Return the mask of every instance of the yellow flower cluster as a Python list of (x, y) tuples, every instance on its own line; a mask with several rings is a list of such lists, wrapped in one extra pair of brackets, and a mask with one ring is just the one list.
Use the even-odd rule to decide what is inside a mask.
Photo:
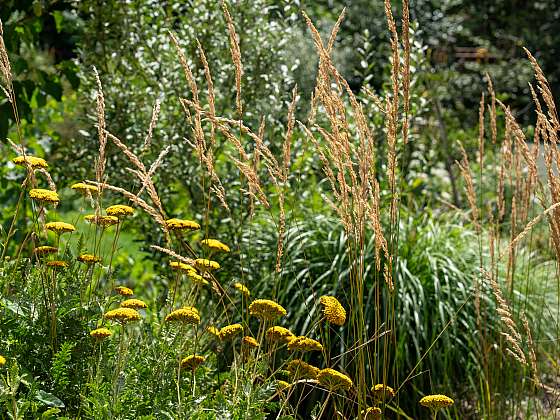
[(286, 343), (290, 342), (295, 336), (289, 329), (279, 326), (274, 326), (269, 328), (266, 332), (266, 337), (269, 341), (273, 342), (277, 342)]
[(208, 249), (213, 251), (230, 252), (230, 247), (218, 240), (214, 239), (205, 239), (200, 242), (202, 246)]
[(78, 256), (77, 259), (79, 261), (89, 265), (89, 264), (93, 264), (101, 261), (101, 258), (92, 254), (89, 254), (85, 253)]
[(111, 336), (113, 334), (112, 333), (109, 329), (105, 328), (98, 328), (96, 329), (95, 329), (90, 332), (90, 336), (99, 340), (102, 340)]
[(188, 264), (183, 263), (178, 261), (171, 261), (169, 264), (172, 269), (187, 272), (196, 272), (195, 268)]
[(275, 302), (271, 300), (263, 299), (255, 299), (249, 306), (249, 310), (250, 314), (261, 319), (271, 321), (286, 315), (286, 310), (282, 306)]
[(103, 316), (107, 319), (124, 323), (132, 321), (136, 321), (140, 320), (140, 315), (135, 309), (129, 308), (117, 308), (109, 311)]
[(381, 419), (382, 417), (382, 410), (378, 407), (369, 407), (365, 410), (362, 410), (362, 415), (364, 419), (365, 420), (372, 420)]
[(12, 162), (17, 165), (24, 166), (28, 166), (34, 169), (37, 168), (42, 168), (44, 169), (49, 168), (47, 162), (42, 158), (27, 155), (25, 156), (19, 156), (13, 159), (12, 158)]
[(165, 224), (168, 230), (173, 231), (180, 231), (187, 230), (191, 231), (200, 229), (200, 225), (195, 221), (173, 218), (165, 221)]
[(49, 261), (47, 262), (47, 266), (55, 268), (66, 268), (70, 265), (67, 262), (59, 260), (52, 260), (54, 261)]
[(250, 292), (248, 288), (243, 284), (239, 282), (237, 282), (234, 284), (234, 288), (248, 298), (250, 296)]
[(81, 182), (72, 184), (70, 188), (79, 192), (85, 195), (90, 194), (95, 194), (99, 192), (99, 188), (97, 186), (91, 185)]
[(299, 359), (294, 359), (288, 363), (287, 368), (290, 373), (294, 379), (311, 379), (316, 380), (320, 369), (305, 362)]
[(255, 348), (259, 347), (259, 344), (255, 338), (249, 336), (245, 336), (242, 340), (242, 345), (247, 348)]
[(371, 391), (373, 395), (375, 401), (378, 402), (382, 401), (386, 399), (394, 398), (396, 394), (394, 390), (394, 389), (389, 386), (382, 384), (377, 384), (372, 387)]
[(344, 308), (340, 303), (336, 297), (330, 296), (321, 296), (320, 299), (320, 303), (323, 307), (323, 314), (327, 321), (330, 323), (341, 326), (345, 324), (346, 318), (346, 312)]
[(323, 347), (321, 343), (313, 339), (309, 338), (305, 336), (298, 336), (289, 341), (288, 346), (288, 350), (293, 351), (300, 351), (304, 352), (309, 351), (322, 351)]
[(228, 325), (220, 329), (219, 335), (220, 339), (224, 340), (225, 341), (232, 339), (237, 335), (243, 332), (243, 328), (241, 324), (235, 323), (237, 324), (234, 324)]
[(276, 383), (276, 388), (278, 391), (282, 391), (290, 387), (290, 385), (288, 382), (281, 380), (277, 380)]
[(450, 406), (454, 404), (454, 400), (447, 396), (439, 394), (433, 395), (428, 395), (422, 398), (419, 403), (424, 406), (436, 410)]
[(179, 321), (188, 324), (198, 324), (200, 321), (200, 316), (197, 309), (193, 307), (184, 307), (179, 309), (172, 312), (165, 317), (165, 321)]
[(134, 209), (132, 207), (125, 205), (112, 205), (105, 210), (106, 214), (110, 216), (122, 217), (131, 215), (134, 213)]
[(189, 355), (181, 360), (181, 368), (186, 369), (190, 369), (194, 371), (197, 367), (205, 361), (205, 357), (204, 356), (196, 355)]
[(119, 295), (124, 296), (129, 296), (133, 295), (133, 290), (127, 287), (123, 286), (119, 286), (115, 288), (115, 290)]
[(45, 228), (58, 234), (59, 235), (63, 233), (72, 232), (76, 230), (75, 226), (69, 223), (63, 222), (50, 222), (45, 224)]
[(210, 283), (195, 271), (190, 271), (186, 273), (187, 277), (189, 277), (193, 283), (200, 285), (206, 285)]
[(29, 192), (29, 196), (30, 198), (39, 202), (44, 202), (54, 204), (58, 204), (60, 200), (58, 195), (56, 191), (49, 190), (45, 189), (31, 189)]
[(0, 355), (0, 367), (1, 367), (5, 366), (6, 362), (6, 360), (4, 356)]
[(220, 268), (220, 264), (218, 262), (206, 259), (199, 258), (194, 261), (194, 264), (196, 268), (202, 271), (207, 271), (216, 270)]
[(220, 330), (214, 326), (208, 326), (206, 330), (212, 335), (219, 338), (220, 336)]
[(49, 246), (38, 246), (40, 247), (36, 247), (33, 251), (36, 255), (40, 256), (50, 254), (59, 252), (57, 251), (59, 250), (55, 247)]
[(117, 224), (119, 221), (118, 217), (114, 216), (100, 215), (99, 216), (93, 215), (87, 215), (83, 218), (87, 221), (91, 223), (96, 224), (100, 226), (105, 227), (111, 226)]
[(350, 389), (353, 385), (352, 379), (346, 375), (334, 369), (327, 368), (319, 371), (317, 378), (318, 382), (323, 386), (329, 390), (334, 392), (341, 391), (346, 391)]
[(140, 309), (144, 309), (148, 307), (147, 306), (145, 302), (141, 300), (137, 299), (128, 299), (124, 301), (122, 301), (120, 306), (124, 308)]

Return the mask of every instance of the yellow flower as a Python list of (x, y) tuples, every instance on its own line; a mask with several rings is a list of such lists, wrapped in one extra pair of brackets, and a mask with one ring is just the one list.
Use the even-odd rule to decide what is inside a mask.
[(111, 216), (122, 217), (131, 215), (134, 213), (134, 209), (132, 207), (125, 205), (114, 205), (109, 207), (105, 210), (105, 211), (107, 215)]
[(286, 315), (286, 310), (282, 306), (275, 302), (271, 300), (263, 299), (255, 299), (249, 306), (249, 310), (250, 314), (254, 316), (262, 319), (271, 321)]
[(28, 166), (32, 168), (44, 168), (44, 169), (48, 168), (47, 162), (42, 158), (27, 155), (25, 156), (19, 156), (13, 159), (12, 158), (12, 162), (17, 165), (24, 166)]
[(45, 224), (45, 228), (58, 234), (59, 235), (63, 233), (76, 231), (76, 229), (72, 224), (63, 222), (50, 222)]
[(372, 420), (381, 419), (382, 417), (382, 410), (378, 407), (369, 407), (365, 410), (362, 410), (362, 415), (364, 419), (365, 420)]
[(127, 287), (123, 286), (119, 286), (115, 288), (115, 291), (120, 295), (125, 296), (129, 296), (133, 295), (133, 290)]
[(223, 340), (228, 340), (232, 339), (237, 335), (243, 332), (243, 328), (242, 325), (237, 323), (238, 324), (234, 324), (228, 325), (220, 329), (220, 338)]
[(193, 307), (184, 307), (179, 309), (172, 312), (166, 316), (165, 321), (179, 321), (188, 324), (198, 324), (200, 321), (200, 316), (197, 309)]
[(112, 216), (106, 216), (102, 215), (98, 216), (94, 215), (86, 215), (84, 218), (86, 221), (105, 227), (111, 226), (117, 224), (119, 221), (118, 217)]
[(77, 259), (79, 261), (89, 265), (92, 264), (96, 263), (101, 261), (101, 258), (92, 254), (89, 254), (85, 253), (78, 256)]
[(172, 269), (187, 272), (196, 272), (195, 268), (188, 264), (183, 263), (178, 261), (171, 261), (169, 264)]
[(323, 307), (323, 313), (328, 322), (337, 325), (341, 326), (345, 324), (346, 318), (346, 312), (344, 308), (336, 298), (332, 296), (321, 296), (320, 299), (320, 303)]
[(247, 348), (255, 348), (259, 347), (259, 344), (255, 338), (249, 336), (245, 336), (242, 340), (242, 345)]
[(291, 341), (295, 336), (291, 331), (286, 328), (279, 326), (274, 326), (269, 328), (266, 332), (266, 337), (269, 341), (287, 343)]
[(129, 308), (117, 308), (109, 311), (104, 315), (106, 319), (113, 320), (124, 323), (131, 321), (136, 321), (140, 320), (140, 315), (135, 309)]
[(67, 262), (59, 260), (52, 260), (54, 261), (49, 261), (47, 262), (47, 266), (55, 268), (66, 268), (70, 265)]
[(234, 284), (234, 288), (240, 292), (247, 298), (250, 296), (250, 292), (248, 288), (243, 284), (239, 282), (237, 282)]
[(220, 330), (214, 326), (208, 326), (206, 330), (212, 335), (219, 338), (220, 334)]
[(175, 230), (180, 231), (187, 230), (191, 231), (200, 229), (200, 225), (194, 221), (174, 218), (173, 219), (169, 219), (165, 221), (166, 226), (168, 230), (174, 231)]
[(45, 202), (54, 204), (58, 204), (60, 200), (58, 195), (56, 191), (53, 191), (45, 189), (31, 189), (29, 192), (29, 197), (37, 201), (41, 202)]
[(346, 391), (350, 389), (353, 385), (352, 380), (346, 375), (334, 369), (328, 368), (319, 371), (317, 376), (318, 382), (326, 388), (333, 392), (340, 391)]
[(196, 355), (189, 355), (181, 360), (181, 368), (194, 370), (201, 364), (205, 361), (205, 357), (204, 356)]
[(0, 367), (1, 367), (5, 366), (6, 362), (6, 360), (4, 356), (0, 355)]
[(96, 329), (95, 329), (90, 332), (90, 336), (99, 340), (102, 340), (111, 336), (113, 334), (112, 333), (109, 329), (105, 328), (98, 328)]
[(290, 387), (290, 385), (288, 382), (281, 380), (277, 380), (276, 383), (276, 388), (278, 391), (282, 391)]
[(311, 379), (316, 380), (320, 369), (305, 362), (299, 359), (294, 359), (288, 363), (287, 368), (290, 373), (294, 379)]
[(188, 271), (186, 274), (193, 283), (200, 285), (206, 285), (210, 283), (200, 275), (194, 271)]
[(299, 336), (293, 338), (288, 344), (288, 350), (293, 351), (322, 351), (323, 347), (321, 343), (313, 339), (309, 338), (305, 336)]
[(371, 391), (374, 397), (374, 400), (377, 402), (383, 401), (385, 399), (389, 399), (395, 397), (396, 394), (394, 390), (389, 386), (382, 384), (376, 384), (376, 385), (372, 387)]
[(122, 301), (120, 306), (124, 308), (140, 309), (144, 309), (148, 307), (147, 306), (146, 303), (141, 300), (137, 299), (128, 299), (124, 301)]
[(91, 185), (81, 182), (72, 184), (70, 188), (81, 193), (85, 195), (89, 194), (88, 193), (93, 195), (94, 194), (98, 193), (99, 190), (97, 186)]
[(444, 395), (438, 394), (433, 395), (428, 395), (422, 398), (419, 403), (424, 406), (436, 410), (453, 405), (454, 404), (454, 400)]
[(203, 259), (199, 258), (194, 261), (194, 264), (196, 268), (202, 271), (207, 271), (216, 270), (220, 268), (220, 264), (218, 262), (206, 259)]
[(208, 249), (213, 251), (230, 252), (230, 248), (226, 245), (218, 240), (214, 239), (205, 239), (200, 242), (202, 246)]
[(37, 255), (39, 256), (55, 253), (59, 252), (57, 251), (59, 250), (55, 247), (49, 246), (40, 246), (35, 248), (34, 248), (33, 252)]

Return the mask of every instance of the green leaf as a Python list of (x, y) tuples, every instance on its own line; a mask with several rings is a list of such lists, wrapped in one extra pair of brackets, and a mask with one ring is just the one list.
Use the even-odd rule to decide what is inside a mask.
[(55, 21), (55, 24), (57, 32), (60, 33), (62, 30), (62, 26), (64, 18), (62, 11), (57, 10), (52, 13), (52, 15)]
[(47, 406), (54, 407), (65, 408), (64, 404), (60, 399), (55, 396), (54, 395), (42, 390), (38, 390), (35, 396), (36, 399), (41, 402), (47, 405)]

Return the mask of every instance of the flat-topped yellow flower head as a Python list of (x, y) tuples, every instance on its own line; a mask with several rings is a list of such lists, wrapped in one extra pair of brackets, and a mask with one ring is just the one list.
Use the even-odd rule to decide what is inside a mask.
[(214, 239), (205, 239), (200, 242), (203, 247), (208, 249), (212, 251), (226, 252), (230, 252), (230, 247), (218, 240)]
[(168, 230), (173, 231), (190, 231), (199, 230), (200, 226), (197, 222), (189, 220), (173, 218), (165, 221), (165, 224)]
[(17, 165), (29, 167), (33, 169), (40, 168), (46, 169), (48, 166), (47, 162), (42, 158), (37, 157), (28, 155), (24, 156), (18, 156), (11, 161)]
[(391, 399), (391, 398), (395, 397), (396, 394), (393, 388), (387, 385), (381, 384), (377, 384), (372, 387), (371, 391), (373, 395), (375, 401), (378, 402), (385, 400)]
[(289, 329), (279, 326), (274, 326), (269, 328), (266, 332), (266, 339), (272, 342), (289, 343), (295, 336)]
[(243, 284), (239, 282), (237, 282), (234, 284), (234, 288), (241, 293), (247, 298), (250, 296), (250, 292), (248, 288)]
[(250, 336), (244, 336), (242, 340), (242, 346), (246, 348), (257, 348), (260, 346), (259, 345), (258, 341), (254, 338)]
[(220, 329), (220, 338), (225, 341), (233, 339), (234, 337), (243, 332), (243, 328), (241, 324), (235, 323), (237, 324), (234, 324), (228, 325)]
[(31, 189), (29, 192), (29, 197), (37, 202), (54, 204), (58, 204), (60, 200), (58, 195), (56, 191), (49, 190), (45, 189)]
[(83, 218), (88, 222), (94, 224), (96, 224), (100, 226), (105, 227), (111, 226), (116, 224), (119, 222), (119, 218), (115, 216), (99, 215), (100, 216), (92, 215), (87, 215)]
[(186, 274), (189, 279), (196, 285), (206, 285), (210, 283), (195, 271), (188, 271)]
[(120, 306), (124, 308), (140, 309), (144, 309), (147, 308), (147, 304), (143, 301), (139, 299), (127, 299), (127, 300), (122, 301)]
[(197, 309), (193, 307), (185, 307), (176, 310), (172, 312), (166, 316), (165, 321), (178, 321), (187, 324), (196, 324), (200, 323), (200, 316)]
[(265, 320), (271, 321), (286, 315), (286, 310), (282, 306), (275, 302), (271, 300), (265, 299), (255, 299), (249, 306), (249, 310), (250, 314), (258, 318)]
[(169, 264), (172, 269), (182, 271), (187, 273), (190, 272), (195, 272), (196, 274), (196, 269), (192, 266), (188, 264), (182, 262), (176, 261), (171, 261)]
[(135, 309), (129, 308), (116, 308), (118, 309), (111, 310), (105, 313), (105, 318), (109, 320), (117, 321), (124, 324), (125, 323), (133, 321), (137, 321), (141, 319), (139, 313)]
[(219, 338), (220, 334), (220, 330), (214, 326), (208, 326), (205, 330), (213, 336)]
[(301, 379), (309, 379), (316, 380), (320, 369), (305, 362), (305, 361), (298, 359), (294, 359), (288, 363), (287, 368), (291, 375), (294, 380)]
[(181, 368), (184, 369), (189, 369), (194, 371), (197, 367), (205, 361), (205, 357), (200, 355), (189, 355), (181, 360)]
[(350, 389), (353, 385), (351, 378), (344, 374), (334, 369), (327, 368), (319, 371), (317, 378), (318, 382), (323, 386), (329, 390), (334, 392), (341, 391), (346, 391)]
[(419, 402), (422, 406), (428, 407), (434, 410), (438, 410), (452, 405), (454, 404), (454, 400), (449, 397), (445, 395), (439, 394), (432, 395), (428, 395), (422, 398)]
[(50, 246), (41, 246), (34, 248), (33, 252), (38, 256), (42, 256), (50, 254), (53, 254), (58, 252), (58, 248)]
[(58, 260), (54, 260), (52, 261), (48, 261), (46, 265), (49, 267), (56, 268), (68, 268), (69, 264), (65, 261)]
[(332, 296), (321, 296), (320, 299), (320, 303), (323, 307), (323, 314), (327, 321), (330, 323), (341, 326), (345, 324), (346, 318), (346, 312), (344, 308), (336, 298)]
[(109, 329), (105, 328), (98, 328), (96, 329), (95, 329), (90, 332), (90, 336), (98, 340), (102, 340), (111, 336), (113, 334), (112, 333)]
[(110, 216), (114, 216), (119, 218), (129, 216), (134, 214), (134, 208), (131, 207), (126, 205), (112, 205), (105, 210), (106, 214)]
[(94, 195), (98, 193), (100, 189), (96, 186), (87, 184), (82, 182), (79, 182), (74, 184), (69, 187), (73, 190), (77, 191), (84, 195), (88, 195), (89, 194)]
[(80, 255), (77, 258), (77, 260), (88, 265), (94, 264), (101, 261), (101, 258), (92, 254), (85, 253)]
[(322, 351), (323, 347), (321, 343), (313, 339), (309, 338), (305, 336), (299, 336), (293, 338), (288, 344), (288, 350), (293, 351), (300, 351), (304, 352), (311, 351)]
[(362, 415), (364, 419), (365, 420), (374, 420), (381, 419), (382, 417), (382, 410), (378, 407), (369, 407), (365, 410), (362, 410)]
[(201, 271), (209, 271), (216, 270), (220, 268), (220, 264), (218, 262), (206, 259), (199, 258), (194, 261), (194, 263), (195, 267)]
[(127, 287), (123, 286), (119, 286), (115, 288), (115, 290), (119, 295), (124, 296), (132, 296), (133, 294), (133, 290)]
[(76, 230), (75, 226), (69, 223), (63, 222), (50, 222), (45, 224), (45, 228), (59, 235), (63, 233), (72, 232)]
[(0, 355), (0, 367), (1, 367), (5, 366), (6, 362), (6, 360), (4, 356)]

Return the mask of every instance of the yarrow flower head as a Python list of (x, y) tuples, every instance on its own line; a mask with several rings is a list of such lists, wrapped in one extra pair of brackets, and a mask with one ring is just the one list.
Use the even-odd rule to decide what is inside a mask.
[(189, 279), (196, 285), (206, 285), (210, 283), (195, 271), (188, 271), (186, 274)]
[(304, 352), (309, 351), (322, 351), (323, 347), (321, 343), (313, 339), (309, 338), (305, 336), (299, 336), (293, 338), (288, 344), (288, 350), (293, 351), (300, 351)]
[(294, 380), (295, 379), (309, 379), (316, 380), (320, 369), (305, 362), (299, 359), (294, 359), (288, 363), (287, 368)]
[(115, 290), (119, 295), (124, 296), (129, 296), (133, 295), (133, 290), (127, 287), (123, 286), (119, 286), (115, 288)]
[(65, 261), (58, 260), (54, 260), (52, 261), (48, 261), (46, 265), (49, 267), (56, 268), (68, 268), (69, 264)]
[(50, 222), (45, 224), (45, 228), (48, 230), (52, 231), (59, 235), (63, 233), (72, 232), (76, 230), (75, 226), (69, 223), (63, 222)]
[(118, 309), (111, 310), (105, 313), (105, 318), (110, 320), (117, 321), (123, 323), (140, 320), (140, 315), (135, 309), (129, 308), (116, 308)]
[(196, 269), (190, 265), (188, 264), (177, 261), (171, 261), (169, 264), (172, 269), (177, 270), (183, 271), (188, 273), (189, 272), (195, 272), (196, 274)]
[(35, 201), (49, 203), (54, 204), (58, 204), (60, 200), (58, 195), (56, 191), (49, 190), (45, 189), (31, 189), (29, 192), (29, 197)]
[(168, 230), (173, 231), (186, 231), (184, 230), (192, 231), (200, 229), (200, 225), (194, 221), (174, 218), (173, 219), (169, 219), (164, 222)]
[(323, 314), (327, 321), (330, 323), (341, 326), (345, 324), (346, 318), (346, 312), (344, 308), (340, 303), (336, 297), (330, 296), (320, 296), (320, 303), (323, 307)]
[(35, 248), (34, 248), (33, 252), (38, 256), (41, 256), (56, 253), (59, 251), (56, 247), (48, 246), (40, 246)]
[(237, 335), (243, 332), (243, 328), (241, 324), (235, 323), (237, 324), (234, 324), (228, 325), (220, 329), (220, 334), (219, 332), (220, 339), (224, 340), (225, 341), (232, 339)]
[(140, 309), (144, 309), (148, 307), (147, 306), (145, 302), (139, 299), (128, 299), (124, 301), (122, 301), (120, 306), (124, 308)]
[(218, 262), (206, 259), (199, 258), (194, 261), (194, 264), (196, 268), (202, 271), (209, 271), (216, 270), (220, 268), (220, 264)]
[(275, 302), (271, 300), (263, 299), (255, 299), (249, 306), (249, 310), (250, 314), (261, 319), (271, 321), (286, 315), (286, 310), (282, 306)]
[(364, 419), (365, 420), (374, 420), (381, 419), (382, 417), (382, 410), (378, 407), (369, 407), (365, 410), (362, 410), (362, 415)]
[(188, 324), (196, 324), (200, 323), (200, 316), (197, 309), (193, 307), (183, 307), (172, 312), (165, 317), (165, 321), (177, 321), (182, 322)]
[(93, 195), (98, 193), (100, 189), (96, 186), (87, 184), (82, 182), (78, 182), (70, 186), (70, 188), (81, 193), (81, 194), (86, 195), (90, 194)]
[(27, 155), (25, 156), (18, 156), (11, 161), (15, 164), (22, 166), (27, 166), (33, 169), (38, 168), (42, 168), (44, 169), (49, 168), (47, 162), (42, 158)]
[(266, 332), (266, 339), (272, 342), (276, 342), (287, 343), (291, 341), (295, 336), (289, 329), (279, 326), (274, 326), (269, 328)]
[(94, 215), (87, 215), (83, 218), (87, 221), (93, 224), (96, 224), (103, 227), (108, 227), (116, 224), (119, 222), (119, 218), (115, 216), (111, 216), (101, 215), (98, 216)]
[(432, 395), (428, 395), (422, 398), (419, 402), (422, 406), (428, 407), (434, 410), (438, 410), (452, 405), (454, 404), (454, 400), (449, 397), (445, 395), (437, 394)]
[(247, 298), (250, 296), (250, 292), (248, 288), (243, 284), (239, 282), (237, 282), (234, 284), (234, 288), (241, 293)]
[(205, 361), (205, 357), (200, 355), (189, 355), (181, 360), (181, 368), (186, 369), (190, 369), (194, 371), (197, 367)]
[(118, 218), (133, 215), (134, 211), (135, 210), (131, 207), (126, 205), (115, 205), (108, 207), (105, 211), (107, 215), (111, 216), (120, 217)]
[(200, 242), (203, 247), (208, 249), (212, 251), (226, 252), (230, 252), (230, 247), (218, 240), (214, 239), (205, 239)]
[(89, 254), (85, 253), (80, 255), (77, 258), (77, 260), (83, 263), (90, 265), (101, 261), (101, 258), (92, 254)]
[(290, 387), (290, 384), (287, 382), (283, 380), (277, 380), (276, 383), (276, 388), (278, 391), (282, 391)]
[(4, 356), (0, 355), (0, 367), (1, 367), (5, 366), (6, 362), (6, 360)]
[(351, 378), (344, 374), (334, 369), (328, 368), (319, 371), (317, 378), (318, 382), (323, 386), (333, 392), (340, 391), (346, 391), (350, 389), (353, 385)]
[(255, 348), (259, 347), (259, 345), (258, 341), (254, 338), (250, 336), (244, 336), (242, 340), (242, 346), (244, 346), (246, 348)]
[(95, 329), (90, 332), (90, 336), (96, 339), (101, 340), (102, 340), (111, 336), (113, 334), (112, 333), (109, 329), (105, 328), (99, 328)]
[(394, 390), (394, 389), (387, 385), (381, 384), (377, 384), (372, 387), (371, 391), (373, 395), (375, 401), (378, 402), (389, 399), (394, 398), (396, 394)]
[(214, 326), (208, 326), (206, 329), (207, 332), (214, 336), (218, 338), (220, 337), (220, 330)]

